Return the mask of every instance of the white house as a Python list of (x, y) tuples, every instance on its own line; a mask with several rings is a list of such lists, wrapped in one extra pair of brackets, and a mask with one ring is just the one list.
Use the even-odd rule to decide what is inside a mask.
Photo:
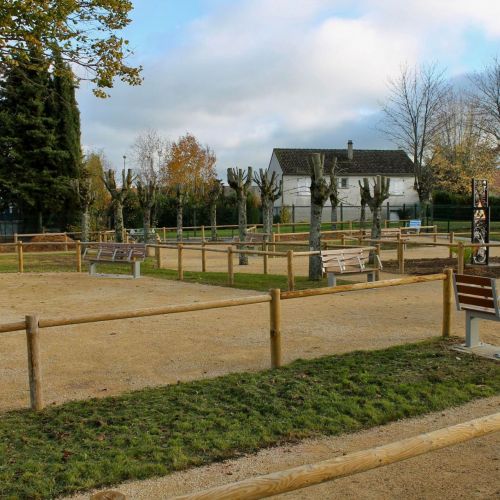
[[(414, 175), (413, 162), (403, 150), (376, 150), (354, 149), (352, 141), (348, 141), (347, 149), (290, 149), (274, 148), (268, 169), (270, 173), (276, 172), (279, 178), (283, 180), (283, 193), (281, 199), (274, 204), (278, 207), (283, 206), (293, 207), (296, 221), (309, 220), (310, 186), (311, 181), (308, 158), (312, 153), (321, 153), (325, 155), (325, 174), (330, 174), (335, 156), (337, 160), (337, 175), (343, 214), (338, 214), (339, 219), (343, 216), (344, 220), (359, 218), (360, 196), (359, 182), (368, 176), (371, 185), (373, 176), (382, 175), (390, 177), (390, 196), (386, 203), (387, 211), (383, 213), (385, 217), (396, 219), (404, 207), (407, 212), (413, 212), (413, 207), (419, 202), (418, 194), (414, 188)], [(329, 200), (325, 206), (324, 218), (329, 217), (331, 210)]]

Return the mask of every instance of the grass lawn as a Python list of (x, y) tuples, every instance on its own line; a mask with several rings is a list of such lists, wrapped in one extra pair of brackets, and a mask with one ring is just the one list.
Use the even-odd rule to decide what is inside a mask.
[(38, 414), (27, 411), (15, 411), (0, 415), (0, 498), (48, 498), (132, 479), (141, 479), (229, 458), (270, 446), (314, 436), (346, 433), (461, 404), (476, 398), (491, 396), (500, 393), (500, 366), (494, 362), (450, 351), (447, 343), (436, 340), (375, 351), (358, 352), (306, 361), (300, 360), (278, 370), (225, 375), (217, 378), (137, 391), (117, 397), (73, 402), (49, 408)]
[[(76, 268), (76, 260), (74, 252), (40, 252), (36, 253), (24, 253), (25, 272), (73, 272)], [(264, 291), (275, 288), (287, 289), (287, 279), (286, 275), (235, 273), (235, 279), (234, 288)], [(227, 272), (203, 272), (184, 271), (184, 282), (223, 286), (227, 286)], [(172, 280), (177, 280), (177, 271), (170, 269), (155, 269), (155, 259), (149, 258), (141, 265), (141, 271), (143, 275)], [(0, 254), (0, 272), (17, 272), (18, 266), (16, 254)], [(317, 281), (309, 281), (307, 277), (295, 276), (296, 289), (313, 288), (327, 286), (327, 278)], [(117, 274), (130, 274), (130, 265), (106, 265), (102, 264), (98, 266), (98, 272)], [(87, 265), (83, 263), (83, 270)], [(346, 281), (339, 282), (340, 285)]]

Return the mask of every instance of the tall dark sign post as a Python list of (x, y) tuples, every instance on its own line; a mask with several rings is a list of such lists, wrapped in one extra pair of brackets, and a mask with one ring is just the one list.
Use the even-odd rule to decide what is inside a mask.
[(473, 205), (472, 210), (472, 223), (471, 242), (480, 244), (474, 250), (472, 256), (472, 264), (477, 264), (488, 265), (489, 257), (489, 246), (481, 246), (481, 244), (489, 243), (489, 229), (490, 217), (488, 197), (488, 180), (472, 179), (472, 200)]

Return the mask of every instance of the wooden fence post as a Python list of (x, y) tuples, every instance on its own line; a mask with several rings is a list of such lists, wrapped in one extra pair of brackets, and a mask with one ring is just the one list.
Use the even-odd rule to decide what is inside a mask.
[(67, 252), (68, 252), (68, 237), (66, 231), (64, 234), (64, 243), (65, 241), (64, 247), (64, 251)]
[(267, 256), (268, 246), (267, 241), (264, 241), (263, 244), (263, 251), (267, 253), (263, 254), (263, 271), (264, 275), (267, 275), (268, 273), (268, 254)]
[(231, 246), (230, 245), (227, 249), (228, 269), (228, 285), (233, 286), (234, 284), (234, 275), (233, 254), (233, 250)]
[(287, 263), (288, 285), (288, 291), (293, 291), (295, 288), (294, 265), (293, 259), (294, 255), (294, 251), (292, 250), (288, 250), (287, 253)]
[(18, 239), (18, 233), (14, 233), (14, 243), (16, 243), (17, 245)]
[[(449, 235), (449, 242), (450, 244), (451, 245), (454, 243), (454, 232), (450, 232)], [(449, 258), (451, 259), (453, 257), (453, 253), (452, 248), (451, 246), (449, 248)]]
[(342, 233), (341, 236), (341, 245), (344, 246), (345, 246), (346, 242), (345, 239), (346, 241), (346, 237), (344, 233)]
[(23, 273), (24, 271), (24, 260), (23, 249), (23, 245), (21, 240), (20, 239), (17, 243), (18, 263), (18, 269), (19, 273)]
[(29, 315), (25, 317), (26, 321), (27, 348), (28, 360), (29, 385), (30, 389), (30, 405), (32, 410), (39, 411), (43, 409), (42, 384), (42, 380), (39, 345), (39, 317), (36, 315)]
[(81, 244), (80, 240), (76, 240), (75, 248), (76, 254), (76, 270), (79, 274), (80, 273), (82, 269), (82, 261), (81, 248)]
[[(276, 252), (276, 243), (275, 245), (276, 239), (276, 234), (274, 233), (272, 233), (272, 246), (273, 252)], [(273, 258), (274, 258), (274, 256), (270, 257)]]
[(459, 241), (458, 243), (457, 260), (457, 273), (459, 274), (463, 274), (464, 272), (464, 247), (463, 242)]
[(397, 243), (398, 247), (397, 250), (398, 262), (399, 272), (400, 274), (404, 274), (405, 270), (404, 251), (404, 242), (401, 238), (401, 234), (396, 235), (398, 239)]
[(433, 238), (434, 243), (438, 242), (437, 241), (437, 234), (438, 226), (436, 225), (434, 225), (433, 229), (434, 233)]
[(206, 272), (206, 243), (203, 237), (202, 244), (202, 249), (201, 253), (202, 259), (202, 272)]
[(178, 251), (178, 280), (183, 281), (183, 245), (182, 243), (178, 243), (177, 247)]
[(163, 229), (163, 242), (166, 242), (166, 229), (165, 227), (161, 228)]
[(205, 240), (205, 227), (203, 224), (201, 227), (201, 237), (203, 243)]
[(271, 368), (278, 368), (282, 365), (281, 346), (281, 293), (280, 289), (271, 289), (270, 292), (271, 297), (270, 308), (270, 337), (271, 359)]
[(451, 332), (451, 316), (452, 304), (453, 286), (452, 282), (453, 278), (453, 269), (448, 268), (444, 270), (446, 277), (443, 281), (443, 309), (442, 332), (442, 336), (445, 338), (450, 336)]

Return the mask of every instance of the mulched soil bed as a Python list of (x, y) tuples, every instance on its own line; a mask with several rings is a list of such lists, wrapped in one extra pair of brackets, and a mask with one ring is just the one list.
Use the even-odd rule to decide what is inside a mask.
[[(438, 273), (442, 272), (444, 268), (451, 267), (456, 271), (457, 262), (455, 258), (451, 259), (441, 258), (435, 258), (431, 259), (405, 259), (405, 273), (412, 275), (421, 275)], [(490, 277), (500, 278), (500, 258), (496, 257), (491, 257), (489, 266), (469, 265), (465, 265), (465, 274)], [(383, 261), (384, 271), (393, 272), (398, 272), (398, 262), (395, 260)]]

